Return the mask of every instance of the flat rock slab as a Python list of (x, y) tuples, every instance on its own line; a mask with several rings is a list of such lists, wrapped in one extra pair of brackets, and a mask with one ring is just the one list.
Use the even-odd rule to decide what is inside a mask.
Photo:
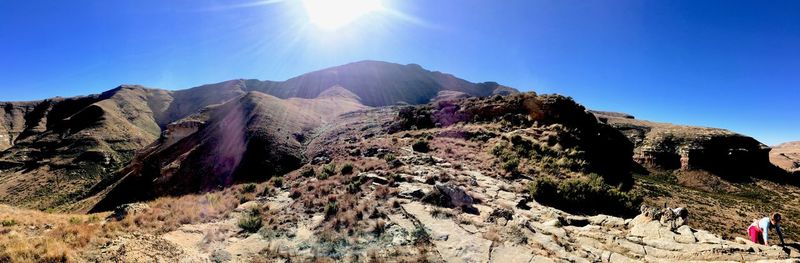
[(446, 262), (489, 262), (489, 250), (492, 242), (483, 238), (479, 233), (472, 234), (463, 229), (456, 223), (449, 219), (440, 219), (432, 217), (426, 209), (426, 206), (419, 203), (411, 203), (402, 205), (406, 211), (417, 219), (430, 233), (435, 248)]

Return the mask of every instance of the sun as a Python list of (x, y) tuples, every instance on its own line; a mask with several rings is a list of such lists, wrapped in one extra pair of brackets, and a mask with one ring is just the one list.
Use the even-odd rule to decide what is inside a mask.
[(363, 16), (384, 9), (379, 0), (303, 0), (302, 2), (311, 23), (323, 29), (333, 31), (347, 25)]

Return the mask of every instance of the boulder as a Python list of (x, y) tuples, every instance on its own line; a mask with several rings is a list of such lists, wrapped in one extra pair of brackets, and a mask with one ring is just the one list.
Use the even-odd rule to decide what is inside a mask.
[(117, 220), (121, 220), (128, 216), (145, 211), (150, 209), (149, 205), (142, 203), (127, 203), (129, 204), (124, 204), (116, 207), (113, 213), (109, 217)]
[(384, 177), (378, 175), (374, 173), (361, 173), (357, 176), (362, 177), (367, 180), (371, 180), (372, 182), (377, 184), (384, 185), (388, 184), (389, 180)]
[(426, 202), (440, 206), (451, 208), (460, 208), (465, 209), (468, 211), (474, 211), (473, 202), (474, 204), (474, 199), (461, 188), (450, 184), (436, 184), (433, 190), (422, 199), (423, 202)]

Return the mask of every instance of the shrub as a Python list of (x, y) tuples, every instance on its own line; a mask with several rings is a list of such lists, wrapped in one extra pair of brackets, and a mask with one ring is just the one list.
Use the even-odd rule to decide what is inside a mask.
[(4, 220), (0, 221), (0, 225), (2, 225), (4, 227), (8, 227), (17, 225), (17, 224), (16, 220), (10, 219), (8, 220)]
[(353, 168), (352, 164), (347, 163), (342, 166), (340, 172), (344, 175), (352, 174), (353, 172)]
[(99, 216), (95, 214), (93, 214), (88, 218), (87, 222), (90, 223), (97, 223), (101, 221), (99, 220), (101, 220)]
[(333, 201), (327, 203), (324, 208), (324, 213), (327, 219), (328, 218), (329, 218), (337, 213), (339, 208), (337, 202)]
[(253, 199), (248, 195), (240, 195), (239, 198), (239, 204), (242, 204), (247, 202)]
[(429, 243), (431, 238), (430, 236), (426, 230), (423, 225), (418, 225), (414, 230), (412, 233), (412, 237), (414, 242), (414, 244), (420, 245), (421, 244), (425, 244)]
[(382, 220), (377, 220), (372, 228), (372, 231), (371, 231), (377, 238), (377, 236), (381, 236), (386, 230), (386, 222)]
[(301, 169), (300, 175), (304, 177), (313, 177), (315, 176), (315, 172), (313, 168), (309, 167), (307, 167), (302, 170)]
[(241, 189), (242, 192), (245, 193), (252, 193), (256, 191), (257, 187), (255, 184), (251, 183), (244, 185)]
[[(276, 193), (275, 192), (274, 188), (267, 186), (265, 186), (262, 190), (259, 196), (272, 196)], [(282, 180), (281, 178), (280, 183), (283, 184), (283, 179)]]
[(636, 214), (643, 199), (638, 194), (631, 192), (624, 192), (615, 187), (606, 184), (601, 177), (595, 174), (591, 174), (586, 178), (561, 180), (558, 184), (550, 179), (538, 178), (529, 185), (529, 193), (534, 199), (543, 204), (561, 209), (571, 213), (588, 214), (608, 214), (618, 216), (631, 216)]
[(250, 233), (255, 233), (261, 228), (263, 224), (260, 212), (257, 208), (252, 208), (243, 215), (238, 222), (238, 226), (244, 230)]
[(425, 153), (430, 151), (430, 149), (428, 141), (424, 140), (418, 140), (412, 144), (412, 149), (415, 151)]
[[(520, 159), (519, 155), (515, 152), (510, 150), (510, 146), (507, 142), (503, 141), (495, 144), (491, 150), (491, 153), (500, 160), (501, 166), (505, 171), (510, 172), (516, 172), (520, 163)], [(514, 137), (519, 137), (518, 135)]]
[(284, 183), (284, 178), (281, 176), (276, 176), (278, 177), (274, 177), (270, 180), (272, 180), (272, 184), (276, 187), (282, 187)]
[(357, 193), (361, 191), (360, 183), (356, 182), (349, 182), (347, 186), (347, 191), (350, 193)]
[(495, 144), (491, 150), (491, 154), (497, 157), (499, 157), (505, 150), (508, 146), (507, 142), (503, 141), (496, 143)]
[(388, 162), (394, 161), (396, 158), (396, 156), (394, 154), (390, 153), (383, 155), (383, 159)]
[(519, 159), (516, 154), (510, 153), (505, 155), (501, 156), (501, 161), (502, 161), (501, 165), (504, 170), (508, 172), (514, 172), (516, 171), (518, 167), (520, 162)]
[(317, 175), (317, 178), (321, 180), (327, 179), (329, 177), (333, 175), (335, 175), (336, 167), (337, 166), (333, 163), (328, 163), (330, 164), (327, 164), (322, 167), (322, 171)]
[(83, 220), (79, 217), (70, 217), (68, 221), (71, 224), (79, 224), (83, 223)]

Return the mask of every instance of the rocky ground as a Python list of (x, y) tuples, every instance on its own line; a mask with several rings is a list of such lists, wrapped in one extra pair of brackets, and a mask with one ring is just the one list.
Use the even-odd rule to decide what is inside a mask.
[[(795, 248), (764, 247), (739, 239), (735, 241), (725, 240), (707, 231), (695, 229), (683, 224), (683, 219), (671, 219), (653, 213), (654, 208), (632, 219), (602, 215), (590, 216), (572, 215), (527, 199), (523, 195), (510, 191), (517, 182), (490, 177), (466, 167), (457, 169), (443, 159), (409, 149), (404, 149), (398, 159), (408, 162), (411, 170), (453, 175), (453, 181), (470, 180), (474, 185), (468, 193), (453, 184), (428, 184), (423, 175), (407, 175), (412, 179), (394, 186), (399, 190), (396, 209), (385, 215), (383, 230), (372, 237), (359, 237), (332, 243), (321, 234), (326, 217), (324, 213), (315, 213), (292, 223), (294, 227), (248, 234), (237, 227), (237, 220), (251, 207), (266, 207), (270, 210), (290, 212), (292, 200), (288, 191), (282, 190), (271, 196), (241, 204), (228, 218), (210, 223), (182, 225), (179, 229), (161, 235), (133, 234), (119, 237), (100, 249), (95, 258), (102, 261), (147, 262), (228, 262), (329, 260), (344, 261), (376, 261), (489, 262), (680, 262), (692, 261), (765, 262), (800, 262), (800, 252)], [(434, 191), (445, 192), (451, 205), (458, 204), (462, 208), (449, 208), (425, 202), (419, 198)], [(390, 180), (376, 173), (361, 174), (371, 179), (370, 189), (382, 187)], [(698, 220), (689, 213), (688, 220)]]
[(769, 156), (770, 160), (777, 166), (782, 168), (788, 171), (800, 174), (800, 142), (788, 142), (779, 145), (773, 146)]
[[(399, 106), (364, 109), (340, 115), (333, 121), (326, 121), (297, 140), (299, 168), (280, 175), (257, 169), (245, 171), (252, 184), (242, 179), (236, 185), (216, 187), (183, 195), (155, 197), (117, 207), (115, 212), (84, 215), (51, 214), (0, 206), (0, 262), (455, 262), (601, 262), (776, 261), (799, 262), (794, 219), (800, 217), (792, 207), (800, 198), (798, 187), (761, 178), (736, 181), (688, 166), (674, 171), (638, 169), (633, 160), (637, 144), (569, 98), (563, 96), (527, 94), (439, 102), (420, 106)], [(785, 211), (788, 247), (764, 247), (741, 239), (751, 218), (772, 211)], [(197, 174), (195, 165), (167, 165), (185, 168), (187, 174)], [(134, 185), (123, 188), (130, 192), (143, 191)], [(175, 188), (187, 186), (177, 182), (164, 184)], [(189, 131), (176, 130), (175, 134), (193, 134), (188, 124)], [(284, 129), (280, 138), (293, 138)], [(180, 143), (191, 146), (191, 141), (176, 139)], [(686, 209), (660, 209), (667, 205)]]

